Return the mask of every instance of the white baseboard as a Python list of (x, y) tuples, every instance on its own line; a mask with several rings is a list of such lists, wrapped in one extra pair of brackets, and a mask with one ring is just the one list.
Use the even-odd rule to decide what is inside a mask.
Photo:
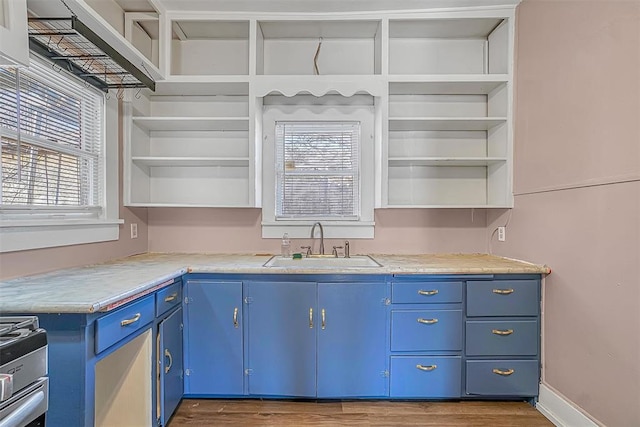
[(538, 401), (535, 408), (540, 412), (554, 424), (559, 427), (598, 427), (600, 426), (579, 410), (577, 409), (575, 405), (564, 397), (558, 394), (546, 385), (542, 384), (540, 386)]

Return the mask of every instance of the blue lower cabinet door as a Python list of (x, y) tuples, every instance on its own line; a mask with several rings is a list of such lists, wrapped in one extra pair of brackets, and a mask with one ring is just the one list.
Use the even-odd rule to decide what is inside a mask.
[(158, 366), (159, 371), (158, 375), (160, 379), (161, 425), (165, 426), (167, 422), (177, 407), (183, 395), (183, 352), (182, 325), (182, 309), (180, 308), (173, 312), (169, 317), (162, 321), (159, 327), (160, 345), (160, 352), (158, 356), (162, 362)]
[(538, 395), (539, 364), (537, 360), (467, 360), (466, 365), (466, 394), (471, 395), (500, 396), (515, 396), (530, 397)]
[(318, 283), (318, 307), (320, 319), (318, 332), (317, 381), (317, 393), (320, 398), (379, 397), (388, 397), (388, 357), (386, 357), (386, 328), (387, 308), (384, 303), (388, 286), (384, 283)]
[(185, 394), (202, 396), (215, 395), (243, 395), (244, 389), (242, 314), (242, 281), (189, 280), (186, 285), (185, 293), (187, 297), (185, 334), (187, 341), (185, 348)]
[(391, 380), (390, 396), (394, 398), (459, 398), (461, 394), (461, 377), (462, 367), (461, 356), (392, 356), (390, 376)]
[(316, 308), (316, 282), (246, 282), (246, 294), (250, 301), (247, 307), (248, 335), (248, 361), (247, 366), (249, 394), (259, 396), (316, 397), (316, 330), (320, 327), (318, 314)]

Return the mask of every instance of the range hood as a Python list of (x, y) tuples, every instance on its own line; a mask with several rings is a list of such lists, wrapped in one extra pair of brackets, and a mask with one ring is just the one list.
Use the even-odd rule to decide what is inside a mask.
[(32, 17), (28, 18), (29, 28), (28, 32), (30, 49), (36, 53), (49, 59), (55, 64), (77, 76), (86, 82), (106, 92), (110, 89), (141, 88), (148, 88), (155, 91), (155, 83), (142, 63), (142, 69), (134, 65), (75, 16), (69, 18), (61, 17), (50, 18)]

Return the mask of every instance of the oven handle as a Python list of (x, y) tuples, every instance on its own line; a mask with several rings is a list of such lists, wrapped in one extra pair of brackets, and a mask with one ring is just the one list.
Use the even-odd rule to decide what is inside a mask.
[(16, 427), (23, 424), (29, 417), (33, 415), (33, 411), (42, 403), (45, 398), (45, 394), (43, 390), (39, 390), (38, 392), (30, 396), (18, 407), (12, 410), (11, 413), (0, 421), (0, 427)]

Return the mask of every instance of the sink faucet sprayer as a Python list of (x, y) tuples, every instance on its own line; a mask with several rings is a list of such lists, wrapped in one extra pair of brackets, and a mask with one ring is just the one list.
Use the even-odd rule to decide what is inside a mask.
[(311, 229), (310, 237), (313, 239), (316, 238), (314, 234), (316, 226), (319, 226), (320, 232), (320, 244), (319, 253), (324, 256), (324, 233), (322, 224), (319, 222), (315, 222), (317, 223), (314, 223)]

